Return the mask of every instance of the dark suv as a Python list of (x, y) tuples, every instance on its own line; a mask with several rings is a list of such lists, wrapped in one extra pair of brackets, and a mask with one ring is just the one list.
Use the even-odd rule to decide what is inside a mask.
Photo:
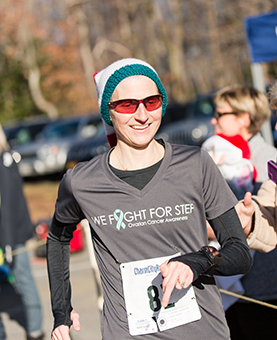
[(5, 133), (7, 139), (12, 149), (13, 149), (21, 145), (30, 143), (34, 141), (46, 125), (52, 121), (46, 116), (34, 116), (36, 117), (27, 118), (19, 120), (3, 125), (3, 129)]
[(201, 146), (204, 141), (214, 133), (214, 128), (210, 122), (214, 114), (213, 93), (200, 96), (193, 101), (183, 104), (172, 104), (168, 106), (160, 128), (156, 137), (161, 138), (171, 143), (193, 145)]
[(65, 169), (65, 165), (68, 151), (72, 145), (74, 145), (80, 141), (90, 137), (97, 135), (102, 126), (102, 121), (100, 115), (98, 114), (92, 114), (73, 116), (64, 117), (48, 124), (40, 133), (37, 139), (31, 143), (25, 144), (17, 147), (16, 150), (20, 156), (20, 160), (18, 164), (20, 175), (24, 177), (42, 176), (63, 173)]

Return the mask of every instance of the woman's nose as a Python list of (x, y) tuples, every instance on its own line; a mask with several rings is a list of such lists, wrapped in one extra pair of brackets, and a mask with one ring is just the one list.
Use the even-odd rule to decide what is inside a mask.
[(137, 110), (135, 114), (135, 118), (141, 121), (146, 121), (148, 118), (148, 113), (143, 103), (140, 103)]

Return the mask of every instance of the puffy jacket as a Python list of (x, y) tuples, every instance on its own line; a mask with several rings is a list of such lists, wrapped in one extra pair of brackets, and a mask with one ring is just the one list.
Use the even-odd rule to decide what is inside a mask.
[(266, 180), (262, 185), (256, 196), (252, 196), (252, 200), (254, 204), (255, 210), (254, 217), (254, 226), (253, 230), (249, 235), (247, 239), (250, 248), (264, 252), (268, 252), (272, 250), (276, 247), (277, 243), (277, 222), (276, 218), (277, 214), (277, 209), (276, 205), (277, 199), (277, 193), (276, 184), (270, 180)]

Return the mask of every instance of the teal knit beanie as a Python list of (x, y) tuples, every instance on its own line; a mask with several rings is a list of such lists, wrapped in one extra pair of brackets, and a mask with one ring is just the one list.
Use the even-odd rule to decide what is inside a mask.
[(158, 75), (154, 68), (147, 63), (141, 60), (133, 58), (126, 58), (117, 61), (111, 64), (106, 68), (99, 72), (94, 74), (94, 79), (96, 86), (97, 95), (98, 99), (98, 103), (100, 110), (101, 116), (104, 122), (108, 140), (110, 135), (114, 134), (114, 132), (110, 118), (108, 104), (113, 93), (117, 85), (124, 79), (131, 76), (138, 75), (142, 75), (148, 77), (154, 81), (159, 91), (163, 96), (162, 115), (164, 115), (167, 104), (167, 95)]

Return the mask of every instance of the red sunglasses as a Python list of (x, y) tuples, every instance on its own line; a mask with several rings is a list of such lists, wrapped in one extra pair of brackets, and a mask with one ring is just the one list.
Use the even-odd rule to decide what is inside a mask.
[(146, 110), (150, 112), (156, 110), (162, 106), (163, 98), (162, 94), (158, 94), (156, 95), (150, 96), (140, 100), (134, 99), (124, 99), (108, 103), (109, 108), (114, 110), (118, 113), (127, 114), (132, 114), (136, 112), (140, 103), (141, 103), (145, 106)]

